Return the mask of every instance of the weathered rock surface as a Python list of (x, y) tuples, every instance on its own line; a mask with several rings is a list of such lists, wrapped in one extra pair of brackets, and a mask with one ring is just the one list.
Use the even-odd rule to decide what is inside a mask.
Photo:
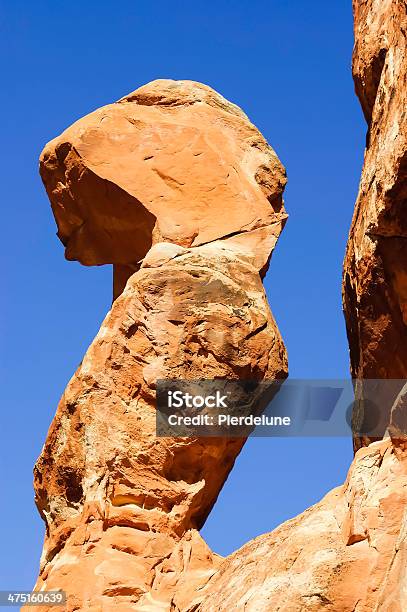
[(345, 484), (332, 491), (320, 502), (297, 517), (285, 523), (271, 533), (261, 536), (250, 542), (222, 562), (217, 571), (200, 593), (204, 600), (194, 609), (203, 612), (227, 612), (234, 610), (252, 612), (274, 611), (295, 612), (325, 610), (329, 612), (403, 612), (407, 606), (407, 457), (406, 451), (387, 440), (374, 443), (358, 451), (351, 467)]
[(283, 169), (274, 153), (240, 110), (203, 85), (163, 81), (148, 85), (117, 103), (83, 118), (46, 147), (40, 167), (68, 256), (88, 264), (113, 263), (134, 270), (123, 287), (62, 398), (35, 470), (36, 502), (47, 528), (37, 589), (64, 589), (68, 596), (67, 610), (184, 610), (194, 604), (198, 590), (216, 570), (221, 560), (208, 549), (197, 530), (202, 526), (245, 440), (220, 438), (160, 438), (155, 435), (155, 387), (157, 379), (282, 379), (288, 374), (285, 349), (268, 306), (261, 279), (286, 215), (282, 209)]
[[(66, 257), (88, 265), (111, 263), (117, 266), (115, 276), (115, 297), (123, 288), (126, 280), (135, 270), (151, 246), (158, 242), (172, 242), (185, 247), (196, 246), (236, 234), (246, 234), (240, 241), (247, 240), (250, 246), (252, 231), (258, 265), (265, 270), (272, 250), (287, 216), (282, 206), (282, 192), (286, 182), (285, 172), (275, 153), (241, 110), (207, 86), (189, 81), (158, 80), (144, 86), (115, 103), (101, 108), (81, 119), (46, 146), (41, 156), (40, 171), (50, 199), (58, 228), (58, 234), (66, 248)], [(259, 232), (265, 239), (259, 241)]]
[[(79, 121), (45, 148), (40, 168), (68, 257), (86, 264), (115, 264), (114, 304), (63, 397), (35, 471), (37, 504), (48, 525), (37, 588), (63, 588), (68, 594), (67, 610), (126, 610), (182, 612), (263, 611), (403, 612), (407, 607), (407, 444), (403, 431), (407, 402), (406, 386), (386, 405), (378, 396), (383, 432), (389, 427), (392, 437), (375, 442), (362, 439), (344, 485), (330, 492), (322, 501), (269, 534), (258, 537), (225, 560), (211, 553), (198, 533), (244, 441), (233, 439), (177, 439), (155, 437), (155, 380), (167, 377), (283, 378), (286, 374), (286, 354), (267, 304), (260, 279), (285, 219), (281, 196), (285, 178), (277, 158), (243, 113), (204, 85), (158, 81)], [(354, 378), (405, 378), (407, 368), (405, 215), (406, 3), (400, 0), (354, 0), (355, 28), (354, 72), (356, 87), (369, 127), (363, 174), (344, 265), (343, 295)], [(363, 404), (355, 420), (364, 419)]]
[[(407, 33), (407, 12), (405, 0), (354, 0), (355, 40), (353, 59), (353, 71), (356, 89), (368, 124), (368, 132), (363, 171), (344, 264), (343, 298), (350, 350), (352, 377), (360, 379), (405, 379), (407, 375), (407, 159), (406, 151), (407, 65), (406, 37)], [(383, 434), (389, 424), (391, 405), (384, 397), (378, 397), (381, 417), (380, 429)], [(355, 426), (369, 418), (361, 403), (355, 415)], [(356, 446), (370, 442), (367, 437), (356, 441)]]

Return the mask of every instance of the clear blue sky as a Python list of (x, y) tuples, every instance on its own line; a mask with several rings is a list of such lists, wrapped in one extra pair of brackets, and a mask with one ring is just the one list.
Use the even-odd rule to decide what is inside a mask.
[[(1, 159), (3, 213), (1, 249), (4, 298), (1, 303), (2, 370), (1, 491), (1, 546), (0, 589), (31, 589), (37, 574), (44, 528), (33, 503), (32, 470), (62, 392), (109, 308), (111, 293), (111, 270), (107, 267), (89, 269), (65, 261), (48, 202), (37, 172), (37, 158), (44, 144), (78, 118), (155, 78), (194, 79), (208, 84), (241, 106), (264, 134), (287, 167), (289, 181), (285, 201), (290, 218), (277, 249), (266, 282), (269, 299), (288, 348), (291, 377), (344, 377), (348, 375), (348, 353), (340, 297), (341, 265), (362, 163), (365, 128), (351, 79), (352, 23), (351, 0), (274, 0), (164, 1), (76, 2), (3, 0), (1, 7), (2, 142)], [(213, 550), (226, 555), (250, 538), (269, 530), (319, 499), (327, 490), (343, 481), (352, 455), (350, 439), (254, 439), (247, 444), (203, 531)]]

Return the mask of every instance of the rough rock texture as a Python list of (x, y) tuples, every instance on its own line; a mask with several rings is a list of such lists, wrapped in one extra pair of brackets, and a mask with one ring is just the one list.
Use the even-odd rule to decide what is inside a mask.
[(405, 449), (393, 446), (389, 439), (358, 450), (344, 485), (329, 492), (323, 500), (269, 534), (261, 536), (250, 542), (222, 562), (214, 575), (200, 592), (203, 601), (194, 609), (203, 612), (228, 612), (232, 610), (251, 612), (275, 611), (294, 612), (312, 611), (343, 612), (403, 612), (407, 607), (407, 455)]
[(252, 251), (260, 268), (266, 269), (269, 257), (287, 216), (283, 209), (282, 192), (286, 182), (285, 172), (275, 153), (241, 110), (207, 86), (189, 81), (158, 80), (144, 86), (115, 103), (101, 108), (78, 121), (46, 146), (41, 156), (40, 171), (50, 199), (58, 228), (58, 234), (66, 249), (66, 257), (88, 265), (111, 263), (115, 265), (114, 295), (118, 295), (151, 246), (159, 242), (172, 242), (185, 247), (196, 246), (235, 234), (253, 233), (253, 237), (247, 236), (248, 245), (254, 240)]
[[(260, 279), (285, 219), (281, 196), (285, 178), (277, 158), (241, 111), (208, 88), (194, 83), (160, 81), (149, 85), (79, 121), (46, 147), (40, 166), (68, 258), (87, 264), (114, 263), (115, 269), (114, 293), (117, 299), (63, 397), (35, 471), (37, 504), (48, 525), (37, 588), (62, 588), (68, 592), (67, 610), (199, 612), (294, 612), (326, 610), (330, 612), (402, 612), (407, 609), (407, 445), (403, 432), (407, 402), (407, 385), (386, 405), (379, 396), (383, 432), (388, 426), (392, 437), (372, 443), (368, 436), (355, 445), (371, 444), (357, 451), (345, 484), (331, 492), (319, 503), (267, 535), (258, 537), (224, 560), (209, 550), (197, 531), (203, 523), (244, 441), (233, 439), (176, 439), (155, 437), (154, 381), (162, 377), (284, 378), (287, 369), (284, 348), (267, 304)], [(354, 0), (355, 28), (354, 72), (356, 88), (369, 125), (365, 163), (344, 266), (344, 299), (353, 375), (358, 378), (405, 378), (407, 366), (406, 307), (407, 301), (405, 188), (406, 3), (399, 0)], [(365, 420), (362, 403), (355, 420)]]
[(240, 110), (207, 87), (191, 82), (158, 81), (146, 86), (119, 102), (86, 116), (45, 148), (40, 165), (67, 255), (88, 264), (113, 263), (132, 270), (82, 362), (63, 395), (35, 471), (36, 503), (47, 527), (37, 589), (64, 589), (68, 596), (67, 610), (184, 610), (192, 606), (199, 588), (215, 571), (221, 560), (208, 549), (197, 530), (202, 526), (245, 440), (220, 438), (197, 439), (156, 438), (155, 431), (155, 382), (161, 378), (283, 379), (288, 373), (285, 349), (268, 306), (259, 272), (263, 273), (285, 218), (281, 196), (285, 180), (282, 166), (269, 146)]
[[(353, 59), (353, 71), (356, 89), (368, 124), (367, 142), (362, 176), (344, 264), (343, 297), (350, 349), (352, 377), (360, 379), (403, 379), (407, 377), (407, 190), (406, 182), (407, 166), (406, 144), (407, 74), (407, 5), (405, 0), (354, 0), (355, 40)], [(380, 430), (383, 434), (389, 424), (391, 404), (378, 396), (381, 418)], [(361, 403), (354, 417), (356, 426), (369, 418)], [(356, 441), (356, 447), (369, 442), (367, 437)]]
[[(194, 610), (213, 612), (236, 610), (248, 612), (279, 611), (292, 612), (325, 610), (331, 612), (404, 612), (407, 607), (407, 387), (400, 379), (400, 393), (389, 399), (387, 387), (376, 399), (380, 411), (382, 434), (388, 427), (392, 437), (374, 442), (367, 436), (355, 445), (369, 445), (357, 451), (345, 484), (329, 493), (322, 501), (269, 534), (257, 538), (223, 561), (200, 593), (202, 600)], [(352, 373), (355, 378), (405, 379), (407, 374), (407, 308), (406, 111), (407, 107), (406, 2), (399, 0), (354, 0), (355, 28), (355, 44), (353, 66), (356, 87), (368, 124), (368, 133), (364, 167), (344, 265), (343, 297), (350, 347)], [(368, 419), (361, 401), (355, 414), (356, 426)]]

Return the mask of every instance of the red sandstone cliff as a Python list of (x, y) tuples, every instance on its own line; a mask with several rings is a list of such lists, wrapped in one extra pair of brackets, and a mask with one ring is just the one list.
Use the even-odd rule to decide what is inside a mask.
[[(361, 103), (368, 126), (364, 165), (344, 265), (343, 298), (350, 350), (352, 377), (360, 379), (407, 379), (407, 245), (406, 180), (407, 166), (406, 147), (407, 67), (406, 36), (407, 32), (406, 0), (354, 0), (355, 42), (353, 57), (353, 69), (356, 91)], [(378, 397), (381, 418), (380, 429), (383, 435), (390, 421), (391, 402), (382, 397)], [(355, 427), (369, 420), (362, 403), (355, 415)], [(369, 442), (369, 436), (356, 441), (356, 447)]]

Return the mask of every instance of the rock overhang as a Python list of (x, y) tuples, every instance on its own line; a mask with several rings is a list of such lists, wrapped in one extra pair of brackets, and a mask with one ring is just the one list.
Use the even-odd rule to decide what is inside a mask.
[(263, 269), (286, 219), (282, 196), (286, 181), (285, 170), (271, 147), (242, 111), (209, 87), (192, 81), (156, 80), (113, 103), (98, 109), (76, 122), (46, 146), (41, 154), (40, 172), (50, 199), (60, 238), (64, 245), (67, 259), (77, 260), (86, 265), (116, 264), (126, 266), (138, 265), (155, 242), (171, 242), (186, 248), (242, 234), (245, 251), (251, 251)]

